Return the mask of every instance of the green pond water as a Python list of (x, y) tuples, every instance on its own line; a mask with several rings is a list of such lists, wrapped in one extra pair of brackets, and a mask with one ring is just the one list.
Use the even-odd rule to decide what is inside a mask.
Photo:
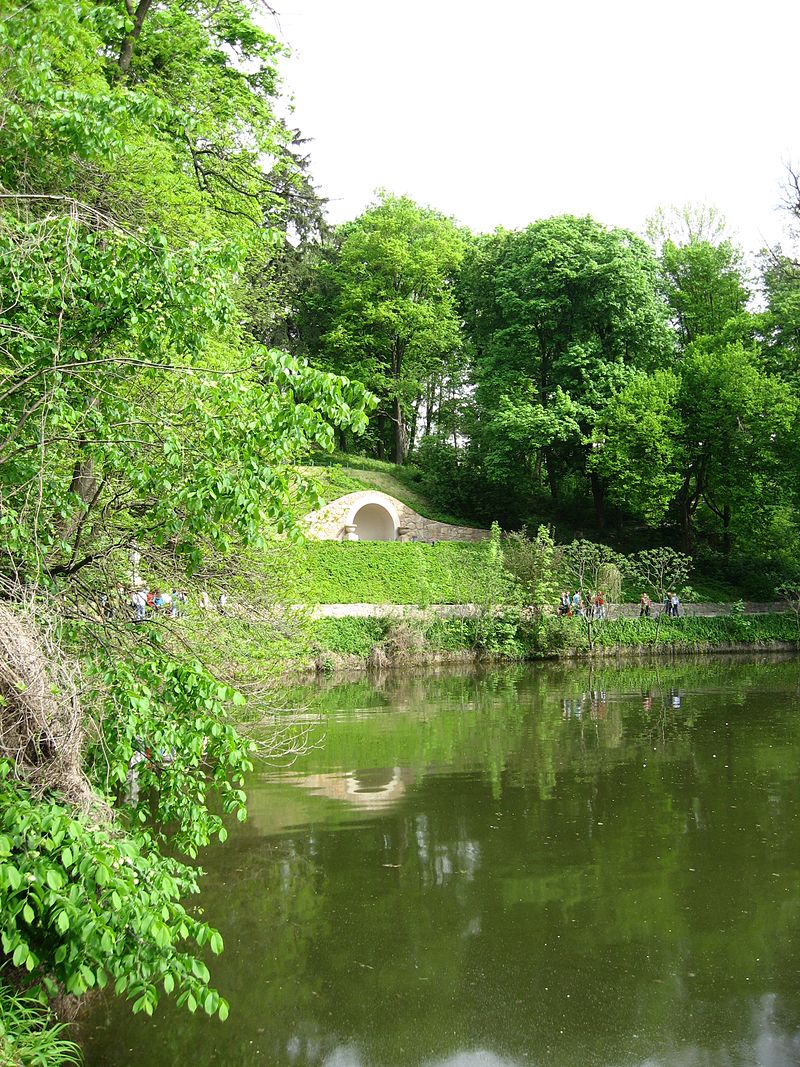
[(520, 1064), (620, 1067), (785, 1067), (800, 1064), (800, 663), (796, 660), (719, 660), (628, 668), (530, 667), (433, 675), (401, 670), (372, 681), (332, 682), (293, 694), (321, 744), (287, 769), (260, 767), (249, 782), (250, 818), (202, 858), (207, 877), (199, 904), (226, 940), (224, 956), (209, 961), (215, 984), (232, 1004), (227, 1023), (185, 1013), (164, 999), (153, 1019), (131, 1016), (129, 1007), (110, 998), (94, 1002), (80, 1031), (89, 1067), (144, 1065), (320, 1067), (509, 1067)]

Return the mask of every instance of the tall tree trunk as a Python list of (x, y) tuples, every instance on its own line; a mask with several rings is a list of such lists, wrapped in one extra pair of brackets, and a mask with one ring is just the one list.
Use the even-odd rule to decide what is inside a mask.
[(605, 487), (603, 482), (597, 472), (592, 471), (590, 475), (590, 481), (594, 504), (596, 520), (600, 530), (605, 529), (606, 522), (605, 503)]
[(385, 460), (385, 434), (386, 418), (385, 414), (379, 413), (376, 417), (378, 432), (378, 436), (376, 444), (376, 459)]
[(392, 428), (393, 433), (392, 440), (392, 462), (396, 464), (402, 464), (405, 460), (407, 449), (407, 442), (405, 422), (399, 398), (395, 398), (393, 403)]
[(545, 456), (545, 462), (546, 466), (548, 483), (552, 501), (557, 502), (559, 498), (559, 489), (555, 469), (555, 463), (552, 454), (548, 452)]
[(679, 499), (679, 514), (681, 537), (681, 550), (687, 554), (691, 553), (691, 544), (692, 540), (691, 531), (691, 512), (688, 498)]
[(125, 5), (129, 15), (133, 18), (134, 24), (130, 32), (123, 40), (118, 61), (119, 70), (123, 78), (127, 76), (130, 66), (136, 41), (140, 35), (144, 21), (151, 6), (153, 0), (140, 0), (137, 6), (133, 0), (125, 0)]
[(412, 414), (408, 430), (408, 442), (407, 444), (408, 452), (413, 452), (415, 445), (419, 421), (421, 398), (418, 398), (412, 409)]
[(405, 343), (397, 336), (392, 344), (391, 355), (391, 365), (392, 375), (395, 385), (395, 393), (391, 418), (393, 422), (392, 435), (392, 462), (402, 464), (405, 459), (407, 448), (406, 428), (400, 400), (400, 391), (401, 373), (405, 350)]
[(70, 486), (70, 491), (74, 493), (87, 505), (93, 500), (97, 489), (97, 477), (95, 471), (94, 459), (90, 457), (86, 459), (76, 461)]
[(724, 504), (722, 520), (723, 522), (723, 531), (722, 546), (723, 552), (726, 556), (730, 554), (731, 548), (731, 533), (730, 529), (731, 519), (731, 508), (729, 504)]
[[(69, 491), (77, 496), (87, 508), (91, 507), (95, 500), (98, 487), (98, 479), (96, 471), (94, 457), (85, 455), (88, 444), (87, 439), (81, 436), (77, 442), (78, 457), (75, 461)], [(72, 537), (82, 521), (82, 513), (79, 512), (61, 524), (61, 534), (62, 540), (67, 541)], [(99, 397), (96, 393), (88, 401), (86, 405), (87, 414), (91, 411), (96, 410), (99, 405)]]

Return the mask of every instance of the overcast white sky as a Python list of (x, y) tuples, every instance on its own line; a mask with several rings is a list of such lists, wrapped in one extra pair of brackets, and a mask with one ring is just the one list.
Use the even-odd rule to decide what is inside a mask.
[(276, 32), (295, 52), (284, 65), (286, 87), (295, 99), (294, 121), (309, 138), (313, 173), (335, 223), (359, 215), (379, 187), (410, 196), (478, 230), (520, 226), (555, 213), (591, 214), (603, 223), (639, 229), (658, 205), (707, 202), (721, 208), (745, 248), (752, 250), (781, 236), (786, 219), (777, 210), (787, 161), (800, 162), (799, 86), (800, 4), (797, 0), (547, 0), (403, 0), (273, 0), (279, 12)]

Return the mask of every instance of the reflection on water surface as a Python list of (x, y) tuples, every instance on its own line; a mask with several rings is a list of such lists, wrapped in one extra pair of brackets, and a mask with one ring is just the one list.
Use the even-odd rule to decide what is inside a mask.
[(800, 1063), (800, 730), (798, 661), (715, 662), (597, 669), (539, 667), (326, 683), (315, 694), (326, 743), (283, 772), (266, 768), (252, 777), (249, 823), (231, 828), (229, 843), (207, 854), (202, 907), (225, 937), (226, 954), (211, 965), (215, 981), (232, 1005), (227, 1024), (185, 1015), (164, 1001), (154, 1020), (135, 1018), (111, 999), (99, 1003), (83, 1026), (89, 1065), (167, 1064), (316, 1067), (510, 1067), (533, 1064), (663, 1067), (784, 1067)]
[[(317, 796), (325, 796), (363, 809), (376, 810), (397, 803), (405, 792), (407, 782), (413, 781), (413, 775), (399, 766), (342, 772), (275, 776), (272, 780), (298, 786)], [(264, 781), (268, 782), (270, 777), (264, 777)]]

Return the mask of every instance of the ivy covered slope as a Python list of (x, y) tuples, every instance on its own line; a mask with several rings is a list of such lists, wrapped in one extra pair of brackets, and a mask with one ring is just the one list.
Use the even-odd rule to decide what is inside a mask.
[(503, 565), (490, 559), (486, 545), (479, 543), (439, 542), (434, 545), (415, 543), (313, 541), (308, 543), (298, 562), (298, 583), (307, 603), (358, 603), (422, 605), (433, 604), (463, 604), (483, 601)]
[(497, 565), (489, 558), (485, 545), (440, 541), (436, 545), (371, 541), (357, 542), (310, 541), (299, 561), (299, 584), (307, 604), (469, 604), (482, 601), (497, 576)]
[[(152, 1012), (161, 994), (223, 1018), (228, 1008), (211, 986), (202, 951), (219, 952), (222, 940), (183, 903), (196, 889), (200, 870), (188, 862), (213, 836), (225, 837), (220, 813), (245, 817), (242, 779), (252, 762), (254, 745), (236, 729), (244, 701), (225, 677), (215, 677), (186, 641), (170, 641), (156, 628), (137, 628), (99, 609), (105, 596), (125, 605), (136, 576), (136, 546), (176, 582), (236, 550), (260, 550), (279, 532), (292, 534), (294, 501), (305, 480), (295, 466), (300, 457), (332, 447), (334, 432), (360, 432), (372, 401), (364, 388), (271, 346), (264, 325), (270, 309), (284, 300), (277, 279), (291, 250), (288, 232), (317, 225), (319, 207), (291, 132), (276, 116), (280, 44), (258, 23), (251, 0), (137, 1), (131, 0), (7, 0), (0, 8), (0, 523), (0, 952), (5, 982), (42, 1001), (109, 985), (138, 1011)], [(5, 984), (0, 1061), (15, 1063), (14, 1019), (22, 1031), (30, 1001), (11, 998)]]
[[(301, 549), (290, 550), (279, 565), (287, 587), (292, 586), (303, 603), (458, 604), (482, 598), (493, 567), (484, 545), (460, 542), (416, 543), (308, 541)], [(320, 503), (328, 503), (343, 495), (366, 490), (380, 491), (402, 501), (427, 518), (456, 525), (469, 524), (463, 516), (450, 514), (432, 504), (419, 488), (419, 470), (413, 466), (401, 466), (363, 456), (338, 453), (314, 457), (315, 463), (302, 466), (302, 472), (313, 484), (313, 493), (299, 499), (296, 509), (298, 517)], [(497, 556), (492, 557), (496, 571)]]

